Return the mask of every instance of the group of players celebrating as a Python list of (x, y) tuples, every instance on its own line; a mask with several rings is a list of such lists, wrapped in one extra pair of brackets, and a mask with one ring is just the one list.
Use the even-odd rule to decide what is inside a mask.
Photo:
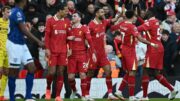
[[(68, 77), (69, 83), (72, 90), (71, 98), (74, 98), (77, 92), (75, 78), (75, 74), (78, 72), (81, 80), (82, 101), (95, 101), (90, 96), (89, 92), (90, 88), (91, 80), (93, 76), (94, 72), (97, 67), (101, 67), (104, 69), (106, 78), (106, 83), (108, 91), (108, 100), (125, 100), (122, 94), (123, 89), (128, 85), (129, 91), (129, 101), (135, 101), (139, 100), (134, 95), (135, 85), (135, 78), (137, 67), (137, 60), (136, 56), (135, 47), (137, 40), (146, 44), (147, 44), (147, 50), (142, 78), (142, 82), (143, 96), (140, 100), (143, 101), (147, 101), (149, 100), (147, 92), (148, 90), (149, 76), (156, 78), (162, 85), (166, 87), (170, 90), (169, 99), (172, 100), (174, 99), (178, 92), (174, 88), (166, 79), (161, 73), (163, 66), (163, 60), (164, 50), (160, 40), (161, 38), (159, 21), (155, 17), (155, 11), (151, 7), (146, 13), (146, 21), (141, 25), (137, 27), (133, 24), (136, 20), (136, 16), (133, 11), (125, 11), (125, 19), (122, 21), (118, 20), (119, 16), (115, 18), (111, 19), (105, 19), (104, 14), (104, 10), (101, 8), (95, 8), (95, 18), (87, 25), (81, 25), (81, 14), (77, 13), (73, 13), (71, 22), (67, 17), (68, 11), (67, 6), (62, 5), (58, 7), (57, 13), (46, 21), (45, 40), (46, 57), (47, 57), (49, 67), (47, 77), (47, 85), (45, 97), (46, 101), (51, 99), (51, 86), (53, 79), (56, 73), (56, 96), (55, 101), (63, 101), (60, 96), (61, 91), (63, 86), (64, 77), (63, 76), (64, 70), (67, 65)], [(25, 6), (27, 1), (25, 0), (15, 0), (16, 4), (16, 7), (12, 9), (9, 19), (9, 31), (7, 43), (6, 45), (7, 49), (9, 64), (8, 82), (10, 97), (10, 101), (15, 101), (15, 95), (14, 97), (16, 83), (15, 83), (21, 63), (23, 63), (27, 69), (28, 73), (26, 79), (26, 101), (33, 101), (31, 93), (33, 85), (35, 66), (31, 55), (25, 43), (24, 34), (32, 39), (38, 43), (38, 45), (44, 48), (44, 43), (37, 39), (33, 34), (29, 32), (25, 26), (25, 18), (22, 10)], [(106, 28), (110, 26), (112, 32), (117, 31), (121, 32), (122, 40), (121, 48), (123, 68), (126, 73), (118, 90), (113, 94), (112, 87), (111, 68), (105, 52), (106, 38)], [(147, 34), (145, 39), (141, 36), (140, 32), (144, 32)], [(112, 24), (116, 22), (116, 24)]]
[[(118, 22), (118, 17), (111, 19), (105, 19), (104, 14), (104, 10), (101, 8), (95, 8), (95, 18), (88, 25), (81, 25), (81, 14), (77, 13), (73, 13), (71, 22), (65, 17), (68, 13), (68, 8), (65, 6), (60, 6), (55, 16), (47, 20), (46, 26), (45, 37), (46, 56), (48, 57), (49, 65), (49, 72), (47, 78), (46, 100), (51, 98), (51, 91), (50, 89), (54, 74), (57, 72), (56, 87), (56, 101), (62, 101), (60, 96), (60, 92), (62, 88), (63, 82), (63, 72), (66, 64), (67, 64), (68, 74), (69, 83), (72, 90), (71, 98), (75, 97), (77, 91), (75, 85), (75, 74), (79, 73), (81, 81), (82, 101), (94, 101), (89, 94), (91, 79), (94, 73), (94, 71), (97, 67), (101, 67), (104, 69), (106, 78), (106, 83), (108, 91), (108, 99), (113, 100), (119, 99), (121, 100), (125, 100), (122, 94), (122, 90), (128, 85), (129, 91), (129, 101), (135, 101), (139, 100), (134, 95), (135, 83), (135, 78), (137, 67), (137, 61), (135, 49), (135, 46), (137, 42), (136, 38), (141, 42), (147, 44), (147, 51), (142, 80), (143, 97), (140, 100), (145, 101), (149, 100), (147, 92), (149, 80), (149, 76), (156, 78), (162, 85), (166, 87), (170, 90), (169, 99), (173, 100), (178, 93), (160, 72), (163, 67), (163, 61), (164, 49), (161, 42), (160, 26), (159, 22), (155, 17), (155, 11), (151, 7), (146, 13), (146, 21), (141, 25), (137, 27), (133, 24), (136, 20), (136, 15), (135, 17), (134, 11), (125, 11), (125, 20)], [(106, 34), (106, 27), (110, 26), (112, 32), (117, 31), (121, 33), (122, 38), (122, 42), (121, 47), (123, 68), (126, 72), (126, 73), (118, 90), (113, 95), (112, 91), (112, 87), (111, 68), (105, 52)], [(145, 32), (147, 35), (146, 39), (141, 36), (140, 32)], [(117, 24), (113, 25), (114, 21)]]

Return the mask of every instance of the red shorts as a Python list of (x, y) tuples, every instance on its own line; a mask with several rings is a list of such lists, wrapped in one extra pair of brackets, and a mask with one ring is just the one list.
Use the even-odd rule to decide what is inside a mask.
[(122, 50), (122, 65), (124, 70), (127, 71), (137, 70), (137, 60), (135, 50), (133, 49), (131, 50), (126, 49)]
[(101, 51), (101, 53), (96, 52), (98, 53), (96, 54), (97, 60), (97, 62), (95, 62), (97, 63), (93, 62), (92, 58), (92, 54), (89, 54), (88, 57), (90, 59), (87, 59), (91, 62), (89, 62), (89, 66), (88, 69), (94, 69), (92, 70), (97, 69), (98, 69), (99, 66), (99, 68), (107, 65), (110, 65), (108, 58), (105, 52)]
[(69, 57), (68, 58), (68, 73), (76, 73), (81, 72), (82, 73), (86, 73), (88, 68), (88, 65), (86, 59), (87, 61), (87, 57), (86, 54), (81, 54), (83, 55), (73, 55)]
[(145, 68), (149, 68), (161, 70), (163, 69), (163, 61), (164, 53), (163, 52), (159, 53), (161, 52), (155, 53), (153, 53), (147, 52), (144, 66)]
[(48, 64), (50, 67), (59, 66), (66, 66), (67, 64), (67, 54), (65, 53), (52, 53), (49, 59)]

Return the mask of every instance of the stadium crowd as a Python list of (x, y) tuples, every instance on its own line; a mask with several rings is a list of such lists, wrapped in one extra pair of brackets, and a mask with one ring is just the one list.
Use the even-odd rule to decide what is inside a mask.
[[(171, 76), (176, 76), (180, 75), (179, 73), (180, 69), (178, 68), (180, 59), (180, 1), (178, 0), (28, 0), (28, 3), (24, 10), (24, 12), (26, 19), (26, 26), (30, 32), (40, 40), (44, 42), (45, 38), (45, 33), (47, 25), (46, 26), (47, 20), (54, 16), (61, 5), (67, 4), (68, 11), (67, 18), (71, 20), (73, 19), (73, 14), (77, 13), (82, 16), (81, 23), (87, 25), (93, 20), (95, 16), (97, 11), (94, 10), (97, 8), (103, 8), (105, 15), (105, 19), (115, 19), (118, 15), (118, 20), (115, 24), (124, 20), (126, 11), (133, 10), (135, 14), (137, 19), (135, 23), (136, 26), (140, 26), (144, 22), (145, 18), (145, 13), (150, 8), (154, 8), (156, 12), (156, 17), (160, 22), (161, 41), (164, 47), (164, 57), (163, 70), (162, 72), (166, 77)], [(112, 72), (111, 77), (115, 78), (122, 77), (126, 74), (122, 67), (122, 49), (121, 51), (122, 38), (119, 32), (115, 32), (115, 33), (111, 31), (111, 27), (106, 27), (106, 45), (105, 47), (106, 53), (110, 62)], [(35, 64), (37, 68), (35, 74), (35, 78), (42, 78), (46, 77), (49, 73), (48, 72), (48, 60), (45, 54), (45, 49), (40, 47), (36, 42), (32, 40), (25, 36), (26, 42), (27, 45), (34, 60)], [(137, 76), (142, 76), (143, 69), (143, 65), (145, 61), (145, 57), (147, 49), (147, 45), (139, 41), (138, 41), (136, 45), (136, 52), (138, 63), (138, 71)], [(0, 16), (2, 16), (2, 8), (5, 6), (10, 6), (11, 8), (15, 7), (15, 0), (0, 0)], [(105, 77), (109, 74), (101, 68), (99, 68), (93, 73), (93, 77), (101, 78)], [(24, 78), (27, 73), (27, 70), (22, 70), (19, 74), (19, 78)], [(143, 33), (142, 36), (147, 38), (147, 35)], [(76, 76), (82, 78), (81, 74), (77, 75)], [(67, 75), (66, 73), (63, 75)], [(67, 85), (68, 79), (66, 83)]]

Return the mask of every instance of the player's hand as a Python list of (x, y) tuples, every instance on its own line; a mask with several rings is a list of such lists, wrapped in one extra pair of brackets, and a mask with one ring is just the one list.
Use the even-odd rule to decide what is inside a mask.
[(95, 53), (94, 54), (93, 52), (92, 57), (93, 62), (97, 62), (97, 59)]
[(44, 42), (40, 41), (39, 40), (38, 45), (42, 48), (46, 47), (45, 46)]
[(75, 36), (68, 36), (67, 39), (70, 40), (74, 40), (75, 38)]
[(69, 49), (67, 53), (67, 57), (68, 57), (72, 55), (72, 49)]
[(49, 60), (49, 58), (51, 54), (50, 50), (48, 49), (46, 49), (45, 51), (45, 55)]
[(80, 38), (75, 38), (74, 41), (82, 41), (82, 39)]
[(151, 43), (151, 46), (155, 48), (158, 48), (158, 44)]

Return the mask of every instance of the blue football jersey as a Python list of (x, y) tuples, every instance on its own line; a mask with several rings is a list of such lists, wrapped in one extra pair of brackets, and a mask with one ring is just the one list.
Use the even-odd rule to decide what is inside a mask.
[(23, 13), (23, 10), (21, 8), (17, 7), (16, 7), (12, 9), (10, 14), (9, 21), (9, 26), (8, 39), (14, 43), (17, 44), (25, 44), (24, 34), (22, 33), (20, 29), (18, 24), (21, 23), (25, 23), (25, 17)]

